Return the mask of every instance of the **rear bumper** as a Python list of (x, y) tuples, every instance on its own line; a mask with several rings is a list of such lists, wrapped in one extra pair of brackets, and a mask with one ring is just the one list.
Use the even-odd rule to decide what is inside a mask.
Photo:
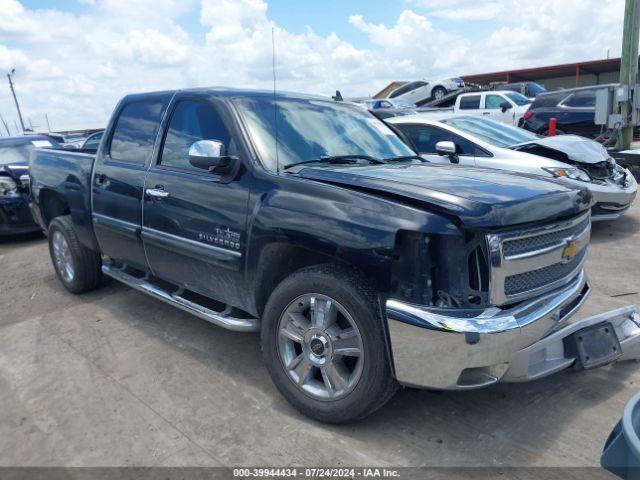
[(578, 330), (605, 321), (612, 322), (623, 353), (621, 359), (640, 358), (640, 309), (634, 306), (612, 311), (567, 324), (568, 319), (578, 310), (589, 294), (590, 288), (584, 273), (580, 272), (569, 285), (560, 290), (517, 305), (509, 309), (488, 308), (471, 317), (462, 318), (447, 316), (430, 308), (388, 300), (386, 308), (392, 353), (396, 377), (401, 384), (425, 388), (456, 390), (484, 387), (499, 382), (522, 382), (544, 377), (573, 365), (577, 360), (565, 346), (565, 340)]
[(7, 235), (13, 235), (31, 232), (40, 231), (40, 226), (34, 220), (26, 200), (21, 195), (20, 197), (4, 198), (0, 200), (0, 236)]

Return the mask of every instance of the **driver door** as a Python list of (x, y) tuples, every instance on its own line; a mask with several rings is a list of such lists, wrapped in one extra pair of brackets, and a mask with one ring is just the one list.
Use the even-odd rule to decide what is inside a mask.
[[(485, 104), (483, 113), (483, 117), (504, 123), (513, 124), (514, 118), (514, 108), (510, 101), (504, 96), (497, 94), (485, 94)], [(503, 113), (501, 105), (505, 103), (510, 104), (512, 108), (506, 109)]]

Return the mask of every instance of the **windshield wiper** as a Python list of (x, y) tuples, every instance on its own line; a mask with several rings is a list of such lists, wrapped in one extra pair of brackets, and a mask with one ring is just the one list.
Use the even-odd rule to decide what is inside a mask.
[(407, 156), (402, 156), (392, 157), (385, 159), (387, 163), (388, 162), (401, 161), (410, 160), (419, 160), (422, 162), (430, 163), (428, 162), (429, 161), (418, 155), (409, 155)]
[(358, 163), (358, 160), (364, 160), (374, 164), (386, 164), (388, 161), (365, 155), (342, 155), (338, 156), (323, 156), (319, 158), (297, 162), (287, 165), (283, 169), (285, 170), (299, 165), (315, 163), (344, 164), (354, 164)]

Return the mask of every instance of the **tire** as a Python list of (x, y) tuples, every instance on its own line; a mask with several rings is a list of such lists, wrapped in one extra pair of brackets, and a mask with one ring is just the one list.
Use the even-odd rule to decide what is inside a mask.
[[(362, 276), (346, 268), (330, 264), (302, 268), (288, 277), (277, 286), (267, 302), (262, 318), (261, 345), (265, 363), (273, 381), (285, 399), (303, 414), (325, 423), (345, 423), (366, 417), (385, 404), (397, 390), (397, 383), (393, 377), (390, 364), (383, 319), (377, 297), (370, 285)], [(319, 322), (314, 324), (313, 319), (328, 318), (325, 329), (316, 330)], [(293, 340), (288, 336), (293, 329), (302, 341)], [(311, 316), (313, 306), (325, 315)], [(315, 356), (318, 345), (324, 343), (319, 357)], [(304, 373), (295, 377), (297, 367)], [(296, 368), (286, 368), (285, 361), (290, 366), (296, 364)], [(305, 323), (304, 328), (293, 328)], [(312, 320), (307, 324), (302, 319)]]
[(78, 294), (92, 290), (98, 287), (101, 281), (101, 259), (99, 254), (81, 244), (75, 232), (71, 218), (67, 215), (54, 218), (51, 222), (47, 232), (50, 254), (54, 268), (59, 279), (66, 289), (71, 293)]
[(447, 94), (448, 93), (446, 89), (445, 88), (441, 86), (436, 86), (432, 91), (432, 99), (436, 100), (441, 98)]

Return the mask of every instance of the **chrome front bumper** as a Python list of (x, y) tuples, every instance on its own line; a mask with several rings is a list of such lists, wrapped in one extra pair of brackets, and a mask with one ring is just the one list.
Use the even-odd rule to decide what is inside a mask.
[(511, 382), (529, 381), (549, 375), (573, 365), (577, 359), (565, 350), (565, 339), (580, 329), (606, 321), (612, 323), (622, 350), (621, 360), (640, 358), (640, 309), (634, 305), (567, 324), (568, 319), (578, 310), (591, 291), (583, 270), (572, 282), (560, 290), (517, 305), (509, 309), (489, 308), (465, 317), (448, 316), (445, 310), (413, 305), (391, 299), (386, 302), (386, 309), (395, 374), (398, 381), (403, 385), (427, 388), (454, 390), (484, 387), (500, 381)]

